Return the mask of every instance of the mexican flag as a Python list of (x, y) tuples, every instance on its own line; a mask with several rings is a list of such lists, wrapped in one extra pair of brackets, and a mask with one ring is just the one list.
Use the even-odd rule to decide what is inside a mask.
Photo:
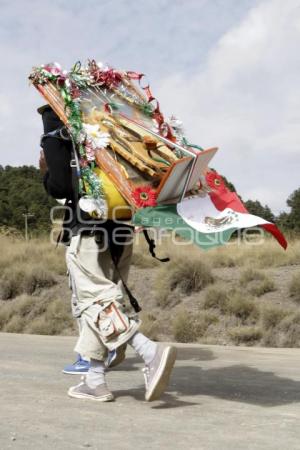
[(285, 238), (278, 228), (273, 224), (259, 217), (249, 213), (236, 193), (229, 190), (226, 186), (224, 180), (217, 172), (209, 171), (206, 175), (206, 190), (199, 194), (184, 198), (184, 200), (176, 204), (142, 208), (137, 211), (133, 218), (133, 223), (138, 226), (146, 227), (153, 227), (174, 230), (176, 234), (189, 241), (193, 242), (204, 249), (208, 249), (225, 244), (236, 230), (259, 226), (274, 236), (282, 247), (286, 250), (287, 244)]

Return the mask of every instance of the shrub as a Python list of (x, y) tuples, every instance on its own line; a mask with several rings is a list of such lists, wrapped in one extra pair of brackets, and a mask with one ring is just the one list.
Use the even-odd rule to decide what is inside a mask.
[(191, 317), (192, 316), (185, 311), (180, 311), (176, 316), (173, 322), (173, 332), (175, 340), (178, 342), (186, 343), (195, 341), (197, 337), (195, 334), (193, 324)]
[(267, 278), (249, 288), (250, 293), (255, 296), (258, 297), (259, 297), (269, 292), (275, 291), (276, 289), (275, 284), (271, 279)]
[(31, 294), (40, 288), (44, 288), (52, 286), (57, 283), (52, 273), (37, 265), (29, 266), (20, 264), (15, 266), (10, 267), (3, 271), (0, 290), (0, 295), (3, 300), (9, 300), (23, 293)]
[[(156, 298), (160, 305), (168, 303), (168, 299), (174, 290), (185, 295), (189, 295), (193, 292), (197, 292), (203, 289), (209, 284), (215, 282), (210, 268), (201, 261), (195, 258), (191, 258), (186, 260), (178, 257), (175, 257), (170, 263), (159, 272), (156, 282)], [(164, 301), (161, 300), (163, 296)]]
[(290, 295), (293, 299), (295, 301), (298, 303), (300, 303), (300, 272), (294, 274), (289, 286), (289, 291)]
[(282, 320), (284, 318), (289, 314), (289, 312), (280, 308), (271, 306), (267, 306), (262, 309), (261, 313), (261, 317), (262, 325), (264, 330), (268, 330), (277, 326)]
[(24, 326), (24, 320), (18, 315), (16, 315), (12, 317), (5, 326), (4, 329), (5, 332), (15, 333), (19, 333), (23, 332)]
[(243, 285), (247, 284), (252, 281), (265, 280), (266, 277), (264, 273), (260, 271), (254, 269), (250, 267), (251, 268), (248, 268), (243, 271), (242, 272), (240, 276), (240, 284)]
[(228, 294), (224, 289), (215, 287), (209, 287), (206, 292), (203, 304), (204, 309), (215, 308), (220, 309), (223, 313), (226, 309), (226, 306), (229, 299)]
[(152, 268), (156, 266), (158, 266), (159, 262), (158, 260), (147, 254), (145, 254), (140, 251), (135, 251), (132, 256), (131, 264), (137, 267), (142, 268)]
[(218, 317), (215, 315), (207, 312), (201, 313), (196, 316), (194, 316), (186, 311), (181, 309), (177, 314), (173, 322), (173, 332), (175, 340), (182, 343), (195, 342), (198, 338), (203, 336), (207, 330), (210, 325), (218, 322)]
[(207, 312), (201, 312), (201, 313), (197, 315), (194, 319), (194, 330), (197, 337), (202, 337), (207, 331), (210, 325), (215, 324), (219, 322), (219, 319), (215, 314)]
[(234, 267), (236, 266), (236, 262), (234, 258), (228, 254), (219, 251), (218, 253), (211, 257), (213, 265), (214, 268), (218, 268), (229, 267), (229, 268)]
[(243, 326), (245, 327), (237, 327), (231, 328), (228, 330), (228, 334), (232, 341), (237, 345), (242, 344), (253, 345), (262, 338), (262, 331), (257, 327)]
[(226, 309), (227, 307), (227, 313), (232, 314), (237, 317), (243, 321), (245, 321), (249, 318), (255, 319), (259, 317), (259, 312), (258, 308), (253, 299), (246, 297), (244, 293), (239, 291), (237, 291), (232, 294), (227, 302)]
[(148, 337), (153, 340), (157, 340), (158, 336), (158, 328), (159, 330), (158, 324), (156, 318), (153, 314), (149, 313), (142, 313), (141, 316), (142, 323), (141, 326), (140, 331), (146, 335)]
[(300, 312), (295, 312), (297, 313), (287, 315), (280, 323), (278, 328), (282, 333), (282, 337), (281, 346), (288, 347), (300, 347)]

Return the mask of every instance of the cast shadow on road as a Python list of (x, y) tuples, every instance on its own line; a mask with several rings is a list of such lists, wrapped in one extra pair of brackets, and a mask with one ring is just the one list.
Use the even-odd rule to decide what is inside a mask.
[[(191, 347), (178, 348), (177, 361), (183, 360), (186, 361), (206, 361), (215, 359), (213, 352), (209, 350), (196, 348), (191, 346)], [(194, 401), (181, 400), (179, 396), (169, 393), (165, 393), (159, 403), (155, 402), (153, 408), (156, 409), (175, 408), (195, 405), (199, 405), (199, 401)], [(111, 370), (119, 372), (126, 371), (136, 371), (143, 367), (140, 359), (136, 357), (127, 358), (122, 364)], [(140, 401), (144, 401), (145, 391), (144, 385), (142, 385), (137, 388), (128, 390), (122, 390), (114, 391), (115, 398), (125, 397), (129, 395)], [(170, 383), (169, 392), (172, 388), (172, 383), (175, 383), (174, 376)]]
[[(177, 348), (177, 358), (176, 356), (177, 361), (183, 360), (188, 361), (207, 361), (216, 359), (212, 351), (204, 349), (201, 349), (193, 347), (185, 347), (183, 348)], [(141, 359), (135, 356), (133, 357), (127, 357), (124, 362), (110, 370), (117, 371), (121, 371), (125, 370), (126, 372), (131, 371), (135, 371), (142, 363)]]
[[(200, 396), (209, 396), (225, 400), (234, 401), (256, 405), (270, 407), (300, 402), (300, 382), (278, 376), (271, 372), (267, 372), (245, 365), (236, 365), (205, 370), (200, 367), (201, 361), (207, 361), (215, 359), (213, 352), (209, 350), (190, 347), (182, 349), (178, 348), (177, 361), (186, 361), (187, 365), (175, 366), (167, 392), (163, 395), (159, 405), (154, 405), (154, 409), (172, 408), (195, 405), (201, 403)], [(140, 359), (136, 357), (129, 357), (113, 371), (124, 371), (139, 370), (142, 366)], [(144, 385), (130, 391), (131, 395), (139, 401), (144, 399)], [(128, 390), (114, 392), (117, 397), (128, 396)], [(188, 362), (199, 362), (198, 367)], [(193, 397), (188, 401), (188, 396)], [(182, 401), (181, 397), (186, 397)]]
[(254, 368), (243, 365), (236, 365), (228, 367), (224, 367), (206, 370), (193, 366), (183, 366), (174, 368), (168, 393), (176, 392), (177, 396), (198, 396), (203, 395), (221, 399), (240, 402), (269, 407), (300, 402), (300, 382), (285, 378), (279, 377), (271, 372), (264, 372)]
[[(243, 365), (237, 365), (206, 370), (190, 365), (174, 368), (167, 392), (162, 397), (160, 403), (153, 406), (154, 409), (158, 409), (175, 408), (196, 405), (201, 403), (200, 396), (208, 396), (220, 399), (245, 403), (267, 407), (271, 407), (300, 402), (300, 382), (285, 378), (280, 377), (271, 372), (264, 372), (254, 368)], [(130, 395), (140, 401), (144, 399), (144, 386), (141, 386), (130, 391)], [(128, 390), (114, 392), (117, 397), (128, 396)], [(186, 398), (190, 396), (191, 402)], [(128, 370), (124, 366), (122, 370)], [(184, 396), (184, 400), (180, 399)]]

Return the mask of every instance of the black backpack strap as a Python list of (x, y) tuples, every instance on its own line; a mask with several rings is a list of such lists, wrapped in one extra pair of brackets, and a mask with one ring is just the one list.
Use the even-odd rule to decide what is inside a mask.
[(147, 229), (143, 229), (143, 233), (145, 238), (147, 242), (149, 247), (149, 251), (152, 256), (153, 257), (161, 262), (169, 262), (170, 260), (170, 258), (169, 257), (163, 258), (158, 258), (155, 253), (155, 249), (156, 245), (154, 239), (151, 239), (148, 233)]
[(61, 140), (70, 141), (71, 138), (70, 137), (68, 130), (65, 126), (63, 126), (44, 134), (42, 134), (40, 141), (40, 146), (43, 147), (43, 143), (45, 138), (49, 137), (56, 138)]
[(125, 291), (129, 299), (130, 303), (132, 307), (136, 313), (140, 312), (142, 309), (139, 304), (137, 300), (133, 295), (124, 280), (122, 276), (118, 267), (118, 263), (119, 259), (121, 256), (121, 254), (117, 255), (114, 251), (114, 246), (112, 242), (111, 236), (109, 231), (108, 235), (109, 239), (108, 245), (109, 243), (109, 248), (112, 260), (115, 268), (119, 277), (122, 282)]

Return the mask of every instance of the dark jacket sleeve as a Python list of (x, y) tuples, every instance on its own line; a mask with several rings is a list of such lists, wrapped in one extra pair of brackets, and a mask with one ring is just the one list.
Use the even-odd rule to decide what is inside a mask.
[[(48, 170), (44, 178), (44, 185), (46, 190), (52, 197), (60, 199), (64, 198), (71, 199), (72, 197), (72, 176), (70, 164), (71, 156), (71, 142), (52, 137), (46, 137), (43, 141), (43, 148)], [(48, 109), (43, 112), (42, 116), (44, 128), (44, 133), (47, 133), (63, 126), (63, 125), (57, 116), (51, 109)]]

